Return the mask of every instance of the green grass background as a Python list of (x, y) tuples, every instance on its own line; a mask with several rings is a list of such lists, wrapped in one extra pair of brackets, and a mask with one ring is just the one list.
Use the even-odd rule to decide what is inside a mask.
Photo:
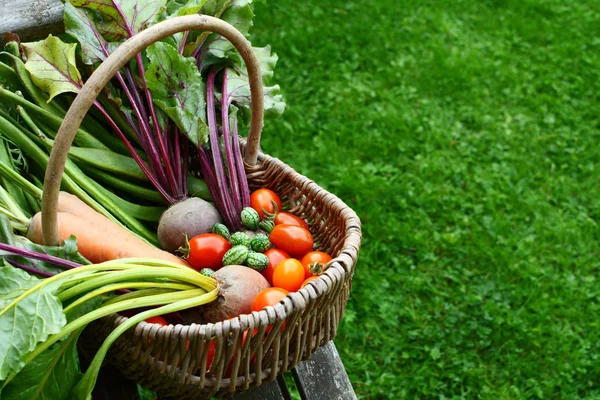
[(263, 148), (346, 201), (362, 218), (364, 237), (348, 308), (335, 341), (358, 396), (363, 399), (600, 399), (599, 294), (600, 144), (600, 5), (599, 1), (467, 0), (459, 1), (388, 0), (358, 1), (273, 0), (256, 8), (254, 45), (270, 44), (280, 58), (275, 77), (284, 92), (288, 106), (282, 118), (266, 121)]

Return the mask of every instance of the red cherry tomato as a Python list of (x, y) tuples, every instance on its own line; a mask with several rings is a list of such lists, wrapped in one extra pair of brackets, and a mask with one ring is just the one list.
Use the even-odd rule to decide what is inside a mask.
[(264, 211), (271, 213), (275, 213), (275, 209), (273, 203), (274, 202), (277, 207), (277, 211), (282, 211), (282, 205), (280, 197), (274, 192), (270, 190), (265, 188), (261, 188), (253, 192), (250, 197), (250, 203), (252, 208), (256, 210), (261, 218), (264, 218)]
[[(159, 316), (153, 316), (155, 317), (150, 317), (146, 319), (145, 320), (146, 323), (153, 324), (158, 324), (162, 326), (166, 326), (170, 325), (168, 323), (163, 317)], [(148, 338), (148, 343), (150, 343), (152, 342), (152, 338)]]
[(290, 213), (286, 212), (280, 212), (275, 216), (274, 223), (275, 225), (279, 225), (283, 224), (300, 226), (307, 230), (309, 229), (308, 224), (301, 218)]
[(307, 229), (294, 225), (281, 224), (283, 225), (278, 225), (270, 232), (270, 242), (276, 247), (287, 252), (293, 257), (300, 258), (311, 251), (314, 243), (312, 235)]
[(301, 288), (303, 287), (311, 281), (317, 279), (318, 279), (319, 276), (311, 276), (307, 278), (302, 282), (301, 287)]
[(206, 366), (206, 370), (209, 371), (213, 362), (216, 350), (216, 339), (212, 339), (208, 344), (208, 346), (205, 351), (207, 351)]
[(271, 248), (264, 253), (267, 257), (269, 261), (267, 268), (261, 272), (261, 273), (269, 283), (273, 287), (272, 279), (274, 270), (276, 266), (284, 260), (291, 257), (290, 255), (283, 251), (279, 249), (275, 248)]
[(289, 292), (287, 290), (277, 287), (270, 288), (264, 289), (257, 294), (252, 302), (252, 311), (261, 311), (264, 307), (269, 306), (273, 306), (286, 297)]
[(332, 260), (332, 257), (325, 253), (321, 251), (314, 251), (305, 255), (301, 260), (302, 265), (304, 266), (306, 278), (316, 275), (320, 275), (323, 271), (325, 264)]
[(209, 233), (198, 235), (189, 240), (189, 255), (187, 259), (188, 262), (194, 269), (199, 270), (203, 268), (209, 268), (216, 271), (222, 267), (222, 259), (226, 252), (231, 248), (231, 244), (224, 238), (216, 234)]
[(273, 283), (275, 287), (282, 288), (290, 292), (294, 292), (300, 289), (301, 285), (305, 278), (305, 273), (304, 268), (298, 260), (291, 258), (283, 261), (276, 267), (273, 276)]
[(169, 324), (163, 317), (159, 316), (155, 316), (153, 317), (152, 317), (145, 319), (145, 322), (151, 324), (158, 324), (164, 326), (168, 326)]
[[(234, 359), (236, 353), (236, 349), (234, 349), (232, 356), (232, 357), (224, 374), (224, 378), (229, 378), (231, 375), (233, 364), (233, 357)], [(247, 338), (248, 330), (247, 330), (243, 332), (242, 339), (242, 347), (243, 347)], [(256, 356), (257, 355), (253, 353), (253, 354), (250, 361), (251, 365), (255, 360)], [(252, 334), (251, 337), (257, 332), (257, 329), (255, 329)]]

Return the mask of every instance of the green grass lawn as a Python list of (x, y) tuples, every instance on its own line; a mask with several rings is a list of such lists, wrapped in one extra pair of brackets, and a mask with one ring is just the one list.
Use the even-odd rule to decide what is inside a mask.
[(364, 237), (351, 297), (336, 343), (359, 398), (367, 399), (596, 399), (600, 398), (600, 242), (600, 4), (596, 1), (469, 0), (459, 1), (387, 0), (361, 1), (272, 0), (256, 7), (255, 45), (271, 44), (280, 57), (275, 79), (281, 85), (289, 107), (280, 119), (266, 121), (263, 145), (266, 152), (281, 159), (346, 201), (360, 215), (364, 225)]

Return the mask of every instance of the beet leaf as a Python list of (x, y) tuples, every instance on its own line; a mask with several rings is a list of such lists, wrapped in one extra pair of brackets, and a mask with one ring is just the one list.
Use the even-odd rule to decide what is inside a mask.
[(117, 41), (128, 38), (144, 29), (153, 23), (158, 21), (166, 6), (166, 0), (96, 0), (92, 1), (86, 0), (69, 0), (73, 6), (85, 8), (97, 12), (101, 16), (96, 18), (96, 26), (100, 34), (108, 41)]
[(34, 83), (49, 94), (48, 103), (56, 95), (67, 92), (78, 92), (82, 85), (82, 78), (76, 66), (76, 60), (75, 56), (76, 44), (70, 44), (62, 42), (59, 38), (50, 35), (46, 40), (29, 43), (25, 43), (21, 45), (27, 57), (27, 61), (25, 65), (31, 76)]
[(206, 103), (204, 98), (205, 86), (192, 58), (186, 58), (179, 54), (178, 50), (163, 42), (158, 42), (147, 48), (147, 56), (151, 62), (145, 76), (149, 89), (153, 96), (153, 100), (175, 123), (180, 130), (197, 146), (206, 143), (208, 139), (208, 127), (206, 123)]

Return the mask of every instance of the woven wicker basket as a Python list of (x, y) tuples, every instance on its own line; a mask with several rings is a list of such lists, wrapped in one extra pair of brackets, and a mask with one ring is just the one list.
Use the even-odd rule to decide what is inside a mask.
[[(181, 31), (200, 29), (220, 33), (234, 44), (246, 62), (250, 78), (252, 98), (252, 118), (248, 141), (240, 143), (246, 164), (246, 172), (251, 189), (266, 187), (276, 191), (282, 198), (285, 208), (308, 221), (317, 248), (335, 256), (323, 275), (298, 291), (289, 295), (276, 306), (215, 324), (199, 324), (168, 326), (141, 323), (121, 336), (111, 348), (107, 360), (118, 367), (126, 376), (155, 391), (171, 398), (194, 399), (229, 396), (274, 379), (279, 374), (289, 370), (335, 336), (350, 292), (352, 275), (356, 264), (361, 238), (360, 221), (356, 214), (338, 198), (326, 191), (279, 160), (258, 152), (263, 110), (262, 84), (258, 65), (247, 40), (231, 26), (216, 18), (195, 15), (175, 18), (150, 27), (121, 45), (90, 77), (72, 105), (57, 135), (46, 174), (42, 208), (45, 243), (56, 243), (58, 239), (56, 225), (56, 203), (68, 150), (80, 124), (95, 98), (117, 70), (135, 54), (155, 41)], [(85, 345), (96, 349), (112, 330), (127, 318), (115, 314), (90, 324), (82, 340)], [(205, 369), (210, 340), (216, 340), (215, 356), (209, 371)]]

